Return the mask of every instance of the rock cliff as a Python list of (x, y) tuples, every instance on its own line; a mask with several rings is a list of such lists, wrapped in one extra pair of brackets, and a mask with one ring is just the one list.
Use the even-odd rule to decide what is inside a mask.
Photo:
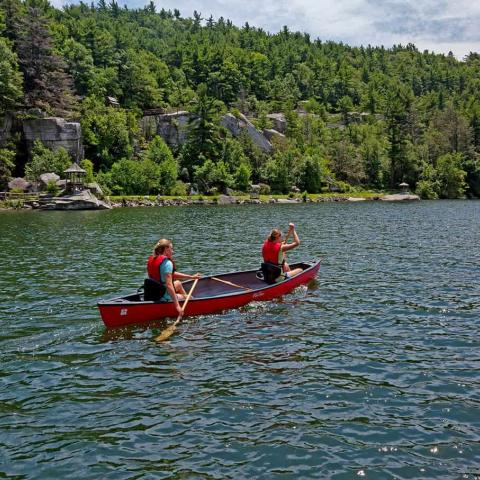
[(140, 127), (145, 139), (150, 140), (156, 135), (161, 136), (169, 146), (179, 146), (185, 143), (187, 135), (187, 123), (193, 115), (192, 113), (185, 111), (178, 111), (180, 112), (168, 113), (164, 113), (152, 115), (147, 115), (142, 118), (140, 122)]
[(220, 119), (220, 124), (231, 132), (234, 137), (239, 137), (244, 132), (250, 137), (254, 144), (260, 148), (263, 151), (270, 154), (273, 150), (272, 145), (262, 133), (257, 130), (254, 126), (243, 114), (239, 114), (238, 118), (229, 112)]
[(23, 122), (23, 131), (29, 149), (31, 149), (35, 140), (40, 140), (44, 145), (53, 150), (63, 147), (71, 156), (77, 162), (83, 159), (83, 154), (82, 135), (80, 123), (76, 122), (70, 122), (62, 118), (56, 117), (48, 117), (46, 118), (25, 119)]

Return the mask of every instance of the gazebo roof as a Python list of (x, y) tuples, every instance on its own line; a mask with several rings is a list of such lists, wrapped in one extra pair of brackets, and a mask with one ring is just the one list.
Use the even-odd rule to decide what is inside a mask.
[(64, 170), (64, 173), (86, 173), (84, 174), (88, 173), (83, 169), (76, 163), (74, 162), (68, 169)]
[(405, 182), (403, 182), (398, 185), (401, 187), (409, 187), (409, 184)]

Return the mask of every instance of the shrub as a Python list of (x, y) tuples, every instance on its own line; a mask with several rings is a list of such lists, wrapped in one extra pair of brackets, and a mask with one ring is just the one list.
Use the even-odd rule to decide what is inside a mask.
[(54, 196), (58, 195), (58, 194), (60, 191), (60, 189), (55, 180), (51, 180), (47, 183), (46, 187), (46, 191), (50, 194)]
[(334, 184), (334, 190), (335, 190), (341, 193), (346, 193), (351, 191), (352, 189), (351, 185), (345, 182), (341, 181), (336, 181)]
[(416, 194), (420, 196), (423, 199), (438, 199), (438, 183), (428, 180), (421, 180), (417, 183), (416, 190)]
[(26, 177), (30, 180), (37, 181), (41, 174), (48, 172), (53, 172), (60, 176), (62, 176), (65, 169), (69, 167), (72, 161), (69, 155), (65, 149), (61, 148), (55, 151), (53, 151), (44, 146), (40, 141), (36, 140), (32, 151), (32, 160), (25, 165), (25, 171)]
[(271, 191), (271, 189), (269, 185), (268, 184), (260, 183), (259, 182), (260, 191), (259, 189), (259, 194), (262, 195), (269, 195)]
[(175, 185), (171, 190), (171, 195), (176, 196), (186, 196), (188, 192), (187, 191), (187, 187), (185, 183), (179, 180), (178, 180)]

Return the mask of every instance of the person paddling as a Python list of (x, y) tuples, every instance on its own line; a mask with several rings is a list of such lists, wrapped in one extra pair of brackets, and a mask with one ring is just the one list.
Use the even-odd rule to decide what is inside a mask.
[(173, 256), (173, 245), (171, 241), (166, 239), (161, 239), (156, 244), (153, 252), (147, 262), (147, 270), (149, 279), (159, 284), (162, 293), (158, 301), (164, 302), (173, 301), (176, 309), (179, 315), (183, 314), (179, 301), (185, 299), (187, 295), (181, 282), (179, 279), (191, 279), (193, 280), (201, 278), (201, 274), (190, 275), (182, 273), (176, 271)]
[[(288, 231), (284, 241), (282, 241), (282, 232), (278, 229), (273, 229), (265, 241), (262, 248), (262, 254), (264, 263), (262, 267), (265, 279), (269, 283), (274, 283), (300, 274), (304, 269), (298, 268), (292, 270), (286, 261), (286, 257), (285, 252), (294, 249), (301, 244), (293, 223), (290, 223)], [(292, 234), (294, 239), (290, 244), (286, 243), (287, 239)]]

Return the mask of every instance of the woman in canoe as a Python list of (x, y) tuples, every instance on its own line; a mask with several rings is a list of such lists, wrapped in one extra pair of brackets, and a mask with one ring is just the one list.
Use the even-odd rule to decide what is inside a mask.
[[(293, 223), (290, 223), (288, 231), (284, 241), (282, 241), (282, 235), (281, 231), (277, 229), (273, 229), (265, 241), (262, 248), (262, 254), (265, 267), (263, 267), (265, 279), (270, 283), (277, 282), (300, 274), (304, 270), (301, 268), (291, 269), (286, 261), (285, 252), (294, 249), (301, 244)], [(294, 241), (289, 244), (285, 242), (290, 235), (293, 235)], [(271, 264), (275, 268), (268, 268)], [(271, 277), (278, 274), (275, 279)]]
[(201, 278), (201, 274), (190, 275), (179, 272), (175, 270), (175, 266), (173, 258), (173, 245), (171, 241), (166, 239), (162, 239), (157, 242), (152, 253), (147, 262), (147, 270), (149, 279), (153, 280), (159, 284), (163, 295), (158, 300), (167, 302), (172, 300), (175, 305), (176, 310), (181, 315), (182, 309), (178, 300), (184, 300), (187, 296), (180, 279), (193, 279)]

